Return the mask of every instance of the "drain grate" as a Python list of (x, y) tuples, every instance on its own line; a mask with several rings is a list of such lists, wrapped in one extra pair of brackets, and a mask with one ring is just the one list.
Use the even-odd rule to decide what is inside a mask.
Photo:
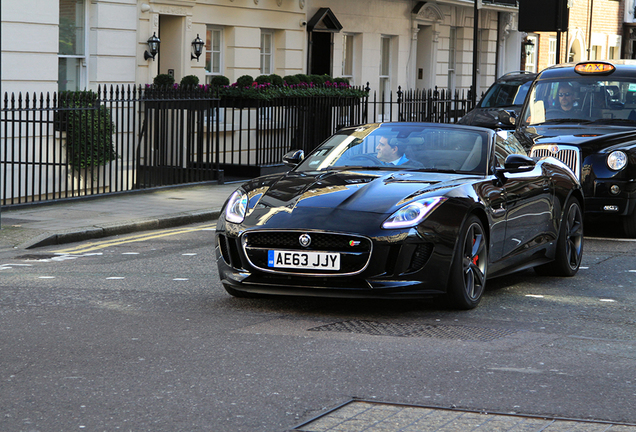
[(454, 325), (438, 325), (407, 323), (398, 323), (378, 322), (363, 320), (348, 320), (329, 324), (309, 329), (309, 331), (326, 331), (352, 333), (382, 336), (407, 337), (425, 337), (442, 339), (463, 340), (470, 340), (486, 342), (505, 337), (517, 333), (517, 330), (501, 329), (495, 329)]

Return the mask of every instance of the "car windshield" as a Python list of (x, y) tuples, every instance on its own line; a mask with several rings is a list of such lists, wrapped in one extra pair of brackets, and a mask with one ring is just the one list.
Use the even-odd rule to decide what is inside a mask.
[(493, 84), (481, 100), (480, 105), (483, 108), (490, 108), (514, 106), (522, 106), (528, 91), (532, 83), (531, 79), (530, 81), (509, 81)]
[(331, 137), (314, 151), (297, 167), (295, 171), (318, 171), (338, 169), (358, 168), (380, 170), (416, 170), (484, 174), (486, 170), (489, 132), (460, 127), (443, 127), (431, 125), (403, 124), (374, 124), (343, 130)]
[(538, 81), (531, 90), (528, 101), (521, 116), (521, 124), (527, 126), (546, 124), (573, 123), (620, 124), (636, 125), (636, 79), (604, 77), (581, 76), (573, 79)]

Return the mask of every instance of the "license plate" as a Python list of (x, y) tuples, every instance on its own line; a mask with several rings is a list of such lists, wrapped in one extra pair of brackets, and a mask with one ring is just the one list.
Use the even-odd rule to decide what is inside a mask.
[(320, 270), (340, 270), (340, 253), (312, 252), (298, 252), (290, 251), (268, 250), (268, 267), (277, 268), (313, 269)]

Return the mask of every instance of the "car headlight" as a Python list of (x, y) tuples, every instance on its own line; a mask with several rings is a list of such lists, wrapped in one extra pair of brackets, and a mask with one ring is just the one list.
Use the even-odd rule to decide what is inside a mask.
[(241, 223), (244, 219), (246, 214), (248, 202), (248, 198), (247, 194), (240, 189), (238, 189), (233, 193), (228, 201), (225, 212), (225, 219), (230, 222), (235, 223)]
[(386, 229), (390, 229), (411, 227), (416, 225), (424, 219), (447, 198), (441, 197), (434, 197), (420, 200), (410, 203), (401, 208), (394, 213), (383, 223), (382, 227)]
[(627, 155), (622, 151), (614, 151), (608, 156), (607, 160), (607, 164), (609, 168), (616, 171), (620, 170), (626, 166), (628, 161)]

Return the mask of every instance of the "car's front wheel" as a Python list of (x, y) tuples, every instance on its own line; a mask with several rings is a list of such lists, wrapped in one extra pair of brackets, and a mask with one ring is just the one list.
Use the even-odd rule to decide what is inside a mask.
[(487, 238), (483, 224), (478, 217), (472, 215), (467, 218), (462, 227), (453, 259), (447, 292), (449, 298), (453, 306), (459, 309), (471, 309), (476, 307), (479, 303), (485, 288), (488, 257)]
[(562, 276), (569, 277), (577, 273), (582, 259), (583, 243), (583, 213), (579, 201), (574, 198), (570, 198), (566, 205), (565, 210), (559, 232), (555, 260), (549, 263), (536, 267), (535, 270), (539, 275)]

